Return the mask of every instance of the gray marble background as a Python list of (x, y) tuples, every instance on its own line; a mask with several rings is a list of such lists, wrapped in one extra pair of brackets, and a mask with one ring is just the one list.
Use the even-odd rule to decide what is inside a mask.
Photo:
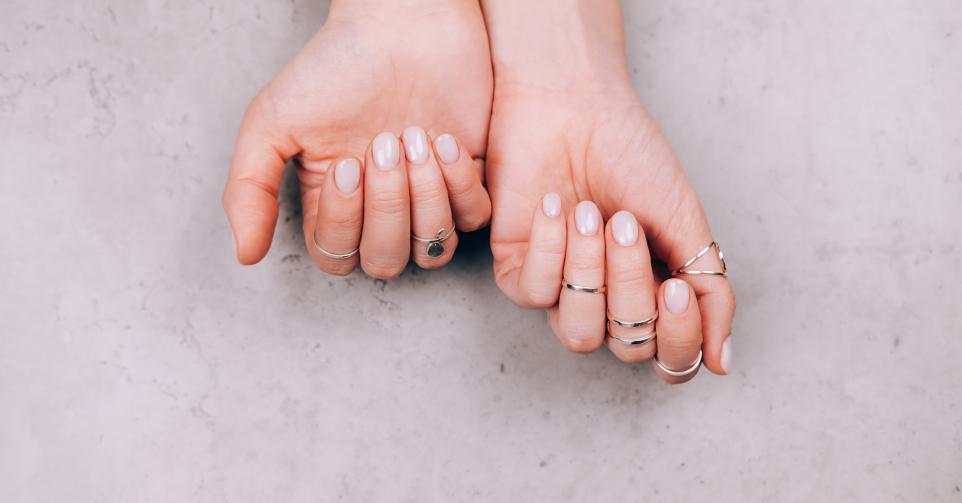
[(437, 272), (410, 271), (390, 284), (364, 277), (328, 278), (314, 270), (302, 246), (293, 187), (287, 187), (274, 248), (263, 264), (247, 269), (235, 264), (219, 197), (240, 114), (247, 101), (311, 35), (324, 18), (326, 5), (304, 0), (80, 0), (1, 0), (0, 22), (0, 502), (598, 501), (962, 501), (962, 5), (956, 0), (763, 0), (748, 2), (626, 1), (626, 26), (634, 83), (682, 156), (727, 253), (739, 299), (733, 376), (720, 379), (705, 372), (686, 387), (664, 386), (647, 366), (625, 366), (603, 351), (586, 357), (567, 353), (551, 335), (542, 313), (514, 308), (495, 287), (483, 234), (464, 244), (452, 266)]

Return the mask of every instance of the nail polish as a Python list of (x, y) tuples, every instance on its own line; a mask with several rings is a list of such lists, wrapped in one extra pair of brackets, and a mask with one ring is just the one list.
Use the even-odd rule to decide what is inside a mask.
[(612, 218), (612, 234), (614, 239), (619, 245), (627, 247), (632, 246), (637, 242), (638, 236), (638, 225), (634, 215), (626, 211), (618, 211)]
[(543, 214), (548, 217), (558, 217), (561, 213), (561, 199), (559, 194), (552, 192), (545, 195), (542, 204)]
[(675, 278), (667, 280), (664, 294), (666, 306), (671, 313), (676, 314), (684, 313), (687, 309), (689, 302), (689, 286), (685, 281)]
[(601, 217), (600, 212), (595, 204), (590, 201), (582, 201), (576, 206), (575, 215), (575, 221), (577, 229), (582, 236), (592, 236), (596, 234), (600, 225)]
[(372, 154), (375, 165), (382, 171), (387, 171), (393, 169), (398, 163), (400, 155), (398, 139), (392, 133), (384, 132), (376, 136), (373, 142), (372, 150)]
[(341, 193), (346, 194), (351, 194), (358, 188), (360, 175), (360, 164), (358, 160), (353, 158), (348, 158), (338, 162), (335, 168), (334, 175), (335, 184)]
[(722, 367), (726, 374), (730, 374), (731, 372), (732, 353), (731, 336), (729, 335), (723, 344), (721, 352), (721, 363)]
[(435, 147), (441, 161), (445, 164), (451, 164), (457, 162), (460, 157), (460, 150), (454, 137), (450, 134), (443, 134), (435, 139)]
[(419, 164), (423, 163), (428, 159), (429, 147), (425, 131), (419, 127), (413, 126), (405, 129), (402, 134), (407, 160), (414, 164)]

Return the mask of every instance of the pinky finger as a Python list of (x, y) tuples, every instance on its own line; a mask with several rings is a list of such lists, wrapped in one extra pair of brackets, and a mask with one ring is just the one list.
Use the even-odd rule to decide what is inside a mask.
[(474, 161), (464, 150), (452, 134), (442, 134), (435, 139), (434, 145), (444, 178), (454, 219), (458, 229), (467, 232), (476, 230), (486, 225), (491, 218), (491, 203), (487, 192), (483, 185)]

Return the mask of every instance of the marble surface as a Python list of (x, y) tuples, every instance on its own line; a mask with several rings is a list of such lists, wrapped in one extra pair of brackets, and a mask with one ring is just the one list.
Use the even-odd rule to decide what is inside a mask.
[(436, 272), (410, 271), (390, 284), (358, 275), (334, 280), (315, 271), (302, 248), (294, 186), (287, 186), (275, 245), (265, 262), (249, 269), (235, 265), (219, 197), (239, 118), (246, 101), (306, 40), (325, 17), (326, 5), (310, 1), (3, 0), (0, 17), (0, 502), (520, 501), (962, 501), (962, 14), (957, 0), (756, 1), (752, 2), (626, 1), (626, 25), (634, 83), (683, 158), (729, 256), (739, 297), (733, 375), (724, 379), (704, 373), (688, 386), (666, 387), (647, 366), (624, 366), (603, 351), (586, 357), (566, 353), (551, 335), (542, 313), (515, 308), (495, 288), (483, 234), (469, 239), (450, 268)]

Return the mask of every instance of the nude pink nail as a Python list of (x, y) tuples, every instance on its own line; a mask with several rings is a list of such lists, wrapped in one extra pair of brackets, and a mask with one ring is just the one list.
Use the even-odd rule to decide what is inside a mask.
[(618, 211), (612, 218), (612, 234), (614, 239), (619, 245), (627, 247), (632, 246), (637, 242), (638, 236), (638, 225), (634, 215), (626, 211)]
[(544, 215), (550, 217), (558, 217), (561, 213), (561, 199), (559, 194), (553, 192), (545, 195), (543, 199), (542, 207)]
[(721, 364), (724, 371), (728, 375), (731, 371), (732, 355), (731, 336), (728, 336), (723, 344), (721, 352)]
[(575, 221), (577, 229), (583, 236), (592, 236), (596, 234), (599, 228), (601, 219), (600, 212), (595, 204), (590, 201), (582, 201), (576, 206), (575, 215)]
[(397, 138), (392, 133), (384, 132), (376, 136), (373, 142), (372, 150), (372, 154), (375, 165), (382, 171), (387, 171), (392, 169), (398, 164), (400, 156), (399, 143)]
[(684, 313), (687, 309), (689, 302), (689, 286), (685, 281), (678, 279), (669, 279), (666, 283), (664, 298), (666, 306), (671, 313), (676, 314)]
[(454, 137), (450, 134), (443, 134), (435, 139), (435, 147), (439, 157), (444, 164), (451, 164), (457, 162), (460, 157), (460, 150)]
[(335, 168), (334, 175), (335, 184), (341, 193), (346, 194), (351, 194), (358, 188), (360, 176), (360, 163), (357, 159), (349, 158), (338, 162)]
[(416, 164), (424, 163), (428, 159), (429, 147), (425, 131), (419, 127), (414, 126), (406, 128), (403, 132), (402, 136), (405, 147), (406, 156), (409, 162)]

